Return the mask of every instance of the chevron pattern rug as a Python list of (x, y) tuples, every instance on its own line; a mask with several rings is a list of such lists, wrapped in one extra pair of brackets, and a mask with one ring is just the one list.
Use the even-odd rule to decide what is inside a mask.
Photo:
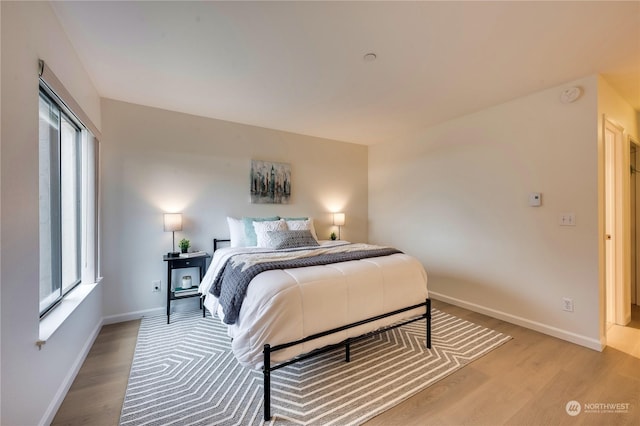
[[(351, 362), (345, 364), (343, 351), (333, 352), (272, 372), (272, 424), (335, 425), (360, 424), (399, 403), (508, 341), (510, 337), (436, 310), (432, 308), (432, 350), (424, 348), (425, 328), (424, 321), (415, 322), (354, 344), (351, 350)], [(235, 361), (224, 326), (216, 319), (202, 317), (198, 312), (172, 314), (171, 325), (166, 325), (166, 316), (143, 318), (141, 325), (120, 421), (121, 425), (245, 425), (262, 424), (262, 372), (242, 367)]]

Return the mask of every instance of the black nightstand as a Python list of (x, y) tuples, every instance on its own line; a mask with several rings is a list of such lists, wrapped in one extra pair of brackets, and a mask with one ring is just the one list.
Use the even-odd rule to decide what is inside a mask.
[(196, 285), (188, 289), (172, 289), (172, 271), (176, 269), (199, 267), (200, 278), (200, 282), (206, 273), (207, 265), (207, 261), (211, 256), (205, 252), (204, 254), (187, 257), (170, 257), (166, 255), (163, 256), (163, 260), (167, 262), (167, 310), (167, 324), (170, 324), (170, 311), (171, 301), (181, 299), (195, 297), (199, 297), (198, 286)]

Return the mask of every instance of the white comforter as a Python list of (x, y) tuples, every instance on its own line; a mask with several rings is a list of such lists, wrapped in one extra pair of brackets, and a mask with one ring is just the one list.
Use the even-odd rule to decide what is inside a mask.
[[(241, 364), (258, 370), (263, 364), (263, 347), (267, 342), (272, 346), (301, 339), (307, 336), (405, 307), (424, 302), (428, 296), (427, 289), (427, 277), (423, 267), (416, 259), (405, 254), (392, 255), (320, 266), (267, 271), (260, 274), (251, 281), (237, 321), (228, 327), (228, 333), (232, 340), (232, 350)], [(273, 364), (290, 359), (297, 355), (365, 333), (407, 318), (414, 317), (424, 313), (424, 308), (419, 308), (395, 316), (383, 319), (272, 353), (271, 360)], [(218, 271), (230, 256), (241, 253), (267, 251), (259, 248), (222, 248), (215, 252), (210, 266), (198, 290), (206, 295), (205, 306), (211, 313), (215, 313), (222, 319), (224, 314), (215, 297), (208, 292)], [(322, 245), (341, 243), (326, 242)]]

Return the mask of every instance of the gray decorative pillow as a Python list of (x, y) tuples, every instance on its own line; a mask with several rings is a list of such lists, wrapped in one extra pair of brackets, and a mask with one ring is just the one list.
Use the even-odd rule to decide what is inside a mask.
[(270, 242), (270, 248), (279, 249), (319, 246), (318, 242), (313, 237), (310, 230), (289, 230), (285, 231), (267, 231), (268, 238)]

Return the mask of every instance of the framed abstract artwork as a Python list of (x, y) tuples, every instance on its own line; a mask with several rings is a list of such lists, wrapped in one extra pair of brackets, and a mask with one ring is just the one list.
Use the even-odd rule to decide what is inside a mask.
[(251, 203), (258, 204), (288, 204), (291, 194), (291, 169), (290, 164), (255, 160), (252, 160), (251, 164), (250, 179), (250, 187)]

